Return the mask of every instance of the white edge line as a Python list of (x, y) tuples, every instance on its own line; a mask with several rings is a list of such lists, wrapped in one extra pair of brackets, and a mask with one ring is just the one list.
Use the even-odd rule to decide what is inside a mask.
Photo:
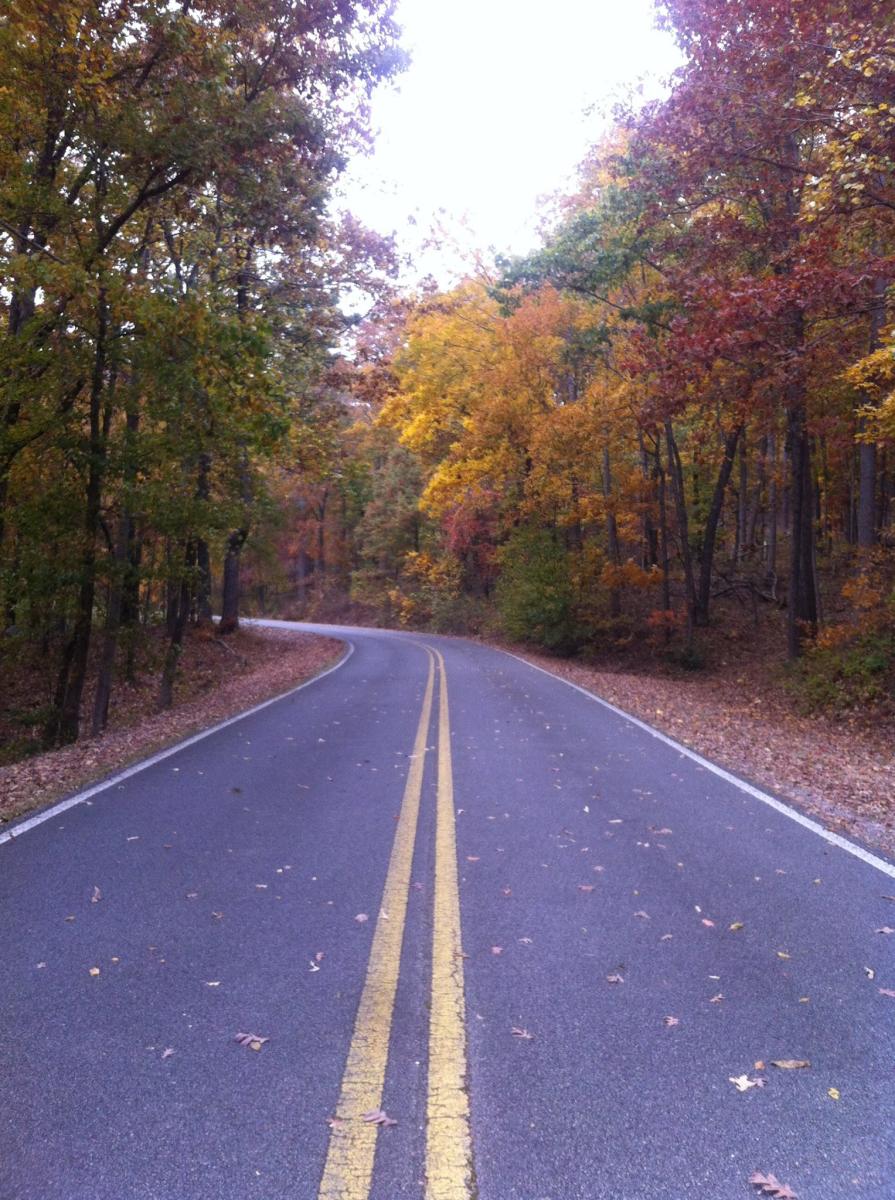
[(16, 840), (29, 830), (121, 782), (214, 734), (300, 691), (342, 667), (355, 651), (354, 643), (347, 639), (343, 639), (347, 648), (338, 662), (297, 686), (275, 696), (164, 749), (97, 784), (48, 808), (0, 833), (0, 845)]
[(895, 878), (895, 866), (835, 833), (829, 831), (812, 819), (741, 779), (643, 721), (619, 708), (587, 689), (528, 661), (520, 656), (501, 649), (501, 653), (579, 692), (692, 760), (734, 786), (818, 835), (829, 843), (847, 852), (892, 878)]

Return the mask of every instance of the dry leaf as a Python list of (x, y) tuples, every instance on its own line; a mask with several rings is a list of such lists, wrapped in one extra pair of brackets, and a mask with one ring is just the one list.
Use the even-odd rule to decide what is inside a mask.
[(89, 974), (94, 977), (100, 975), (100, 968), (95, 966), (89, 969)]
[(512, 1035), (522, 1040), (533, 1040), (534, 1035), (525, 1028), (516, 1027), (512, 1027), (511, 1030)]
[(759, 1060), (754, 1063), (754, 1069), (760, 1071), (765, 1069), (765, 1064), (763, 1060)]
[(788, 960), (792, 957), (788, 952), (778, 951), (776, 953), (777, 957), (783, 960)]
[(213, 981), (206, 981), (206, 986), (211, 988), (215, 988), (220, 986), (220, 981), (215, 980)]
[(744, 922), (735, 922), (729, 925), (729, 930), (734, 932), (744, 929)]
[(887, 988), (878, 988), (879, 995), (880, 994), (891, 998), (895, 998), (895, 990)]
[(607, 982), (614, 984), (622, 984), (624, 981), (623, 976), (619, 974), (611, 974), (606, 977)]
[(533, 939), (529, 937), (522, 937), (516, 940), (520, 943), (528, 945), (533, 944)]
[(312, 972), (319, 972), (320, 968), (319, 964), (313, 960), (309, 960), (309, 970)]
[(363, 1115), (363, 1121), (369, 1124), (373, 1124), (385, 1127), (394, 1126), (398, 1124), (397, 1120), (390, 1117), (382, 1110), (374, 1110)]
[(175, 1051), (173, 1048), (169, 1047), (163, 1051), (161, 1056), (162, 1060), (167, 1059), (174, 1055)]
[(465, 859), (469, 862), (476, 862), (480, 861), (480, 856), (474, 855), (467, 855)]
[(663, 1024), (668, 1027), (678, 1026), (680, 1023), (679, 1019), (673, 1016), (667, 1016), (663, 1018)]
[(723, 1001), (724, 997), (722, 993), (718, 993), (711, 998), (710, 997), (709, 1003), (719, 1003)]
[(578, 884), (578, 890), (585, 893), (589, 893), (593, 891), (596, 885), (588, 884)]
[(325, 956), (325, 952), (321, 951), (317, 951), (315, 955), (315, 962), (322, 962)]
[(771, 1064), (777, 1068), (791, 1070), (809, 1068), (811, 1064), (809, 1060), (803, 1060), (785, 1059), (783, 1060), (771, 1060)]
[(749, 1177), (749, 1182), (760, 1189), (762, 1193), (771, 1196), (775, 1200), (797, 1200), (797, 1196), (788, 1185), (783, 1184), (772, 1174), (765, 1174), (758, 1172), (753, 1172)]
[(491, 954), (495, 956), (500, 956), (503, 952), (503, 947), (498, 945), (492, 945), (491, 948)]
[(879, 934), (891, 934), (895, 933), (895, 929), (887, 926), (882, 927), (878, 928), (874, 931)]
[(255, 1051), (260, 1051), (263, 1045), (270, 1040), (269, 1037), (261, 1037), (258, 1035), (250, 1033), (237, 1033), (234, 1038), (240, 1045), (250, 1048)]
[(93, 891), (91, 897), (91, 903), (98, 903), (102, 898), (102, 894), (98, 886), (94, 886)]
[(354, 919), (356, 923), (362, 924), (368, 922), (369, 918), (368, 914), (364, 913), (358, 913)]
[(507, 886), (501, 889), (503, 895), (507, 897), (512, 896), (512, 889)]
[(643, 910), (639, 910), (633, 914), (635, 918), (650, 919), (649, 914)]
[(671, 933), (666, 933), (661, 936), (659, 940), (662, 941), (672, 940), (673, 936)]
[(830, 1098), (835, 1101), (840, 1100), (841, 1096), (839, 1089), (832, 1087), (829, 1088), (827, 1093)]
[(715, 923), (711, 920), (703, 917), (701, 922), (703, 926), (708, 927), (714, 927)]

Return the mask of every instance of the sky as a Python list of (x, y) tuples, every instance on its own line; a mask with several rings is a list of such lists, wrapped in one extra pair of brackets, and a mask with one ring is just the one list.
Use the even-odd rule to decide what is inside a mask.
[(415, 260), (404, 276), (410, 280), (430, 273), (445, 287), (467, 270), (473, 250), (523, 253), (536, 245), (540, 199), (568, 186), (585, 152), (607, 126), (611, 103), (642, 85), (645, 96), (655, 95), (678, 61), (670, 36), (655, 29), (651, 0), (400, 0), (397, 16), (412, 63), (395, 85), (378, 90), (373, 101), (373, 124), (378, 133), (374, 155), (353, 162), (343, 182), (344, 204), (366, 224), (381, 233), (396, 233), (400, 249)]

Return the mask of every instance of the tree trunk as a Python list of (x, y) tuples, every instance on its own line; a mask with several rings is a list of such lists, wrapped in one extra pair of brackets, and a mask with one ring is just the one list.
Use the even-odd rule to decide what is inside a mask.
[(794, 388), (787, 410), (787, 436), (791, 468), (790, 491), (791, 520), (787, 634), (788, 655), (795, 659), (801, 654), (804, 641), (817, 633), (818, 609), (815, 581), (813, 495), (810, 444), (804, 400), (799, 386), (798, 391)]
[(240, 589), (240, 564), (242, 548), (248, 535), (248, 529), (238, 529), (229, 534), (223, 568), (222, 589), (222, 603), (221, 618), (217, 630), (220, 635), (227, 635), (239, 629)]
[[(612, 494), (612, 483), (609, 448), (604, 445), (602, 453), (602, 484), (603, 494), (606, 506), (607, 543), (608, 557), (611, 565), (616, 566), (620, 565), (620, 552), (618, 536), (617, 522)], [(621, 604), (620, 589), (616, 586), (609, 588), (610, 616), (615, 619), (621, 615)]]
[[(197, 570), (196, 591), (196, 615), (198, 625), (210, 625), (212, 621), (212, 604), (211, 600), (212, 582), (209, 547), (206, 539), (200, 538), (196, 542), (196, 566)], [(203, 452), (199, 457), (196, 498), (206, 503), (210, 497), (209, 475), (211, 462), (210, 454)]]
[[(877, 473), (877, 448), (875, 443), (861, 441), (859, 445), (858, 454), (859, 483), (858, 487), (857, 544), (863, 548), (871, 548), (876, 544), (878, 533), (876, 495)], [(873, 301), (871, 311), (868, 352), (872, 353), (880, 347), (880, 335), (885, 319), (885, 302), (886, 284), (884, 280), (878, 279), (874, 282)], [(859, 435), (866, 430), (866, 420), (861, 416), (858, 425)]]
[(772, 430), (768, 436), (768, 455), (769, 467), (768, 500), (766, 514), (765, 549), (765, 582), (772, 595), (776, 595), (777, 571), (777, 536), (778, 514), (777, 457), (776, 434)]
[(667, 420), (664, 424), (668, 457), (668, 462), (677, 517), (679, 544), (685, 579), (687, 624), (686, 629), (686, 649), (692, 649), (695, 617), (697, 602), (692, 552), (689, 540), (689, 527), (682, 465), (671, 422)]
[(178, 664), (182, 651), (182, 645), (189, 614), (191, 601), (190, 588), (190, 576), (195, 565), (195, 549), (192, 543), (188, 543), (185, 549), (182, 574), (177, 591), (177, 603), (175, 616), (161, 673), (158, 704), (160, 711), (170, 708), (173, 701), (173, 690)]
[(60, 745), (75, 742), (79, 734), (80, 708), (86, 676), (91, 637), (96, 575), (96, 540), (100, 525), (102, 488), (107, 447), (103, 436), (102, 401), (105, 380), (108, 321), (108, 310), (105, 289), (100, 286), (97, 309), (97, 333), (90, 396), (89, 426), (89, 461), (83, 525), (83, 544), (80, 568), (80, 582), (72, 634), (64, 650), (54, 696), (53, 708), (45, 729), (45, 740), (48, 745)]
[(725, 438), (724, 454), (711, 501), (700, 551), (700, 571), (699, 586), (694, 608), (694, 620), (697, 625), (704, 626), (708, 625), (709, 617), (713, 563), (718, 527), (723, 506), (725, 491), (731, 475), (738, 442), (744, 427), (738, 424)]

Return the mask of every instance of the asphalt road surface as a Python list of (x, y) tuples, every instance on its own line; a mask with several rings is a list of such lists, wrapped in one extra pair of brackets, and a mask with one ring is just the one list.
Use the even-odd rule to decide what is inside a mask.
[(895, 932), (895, 869), (864, 851), (854, 852), (591, 697), (502, 653), (459, 640), (346, 630), (351, 655), (327, 675), (31, 825), (0, 846), (0, 1200), (621, 1200), (739, 1200), (759, 1194), (749, 1175), (770, 1174), (804, 1200), (878, 1200), (895, 1195)]

